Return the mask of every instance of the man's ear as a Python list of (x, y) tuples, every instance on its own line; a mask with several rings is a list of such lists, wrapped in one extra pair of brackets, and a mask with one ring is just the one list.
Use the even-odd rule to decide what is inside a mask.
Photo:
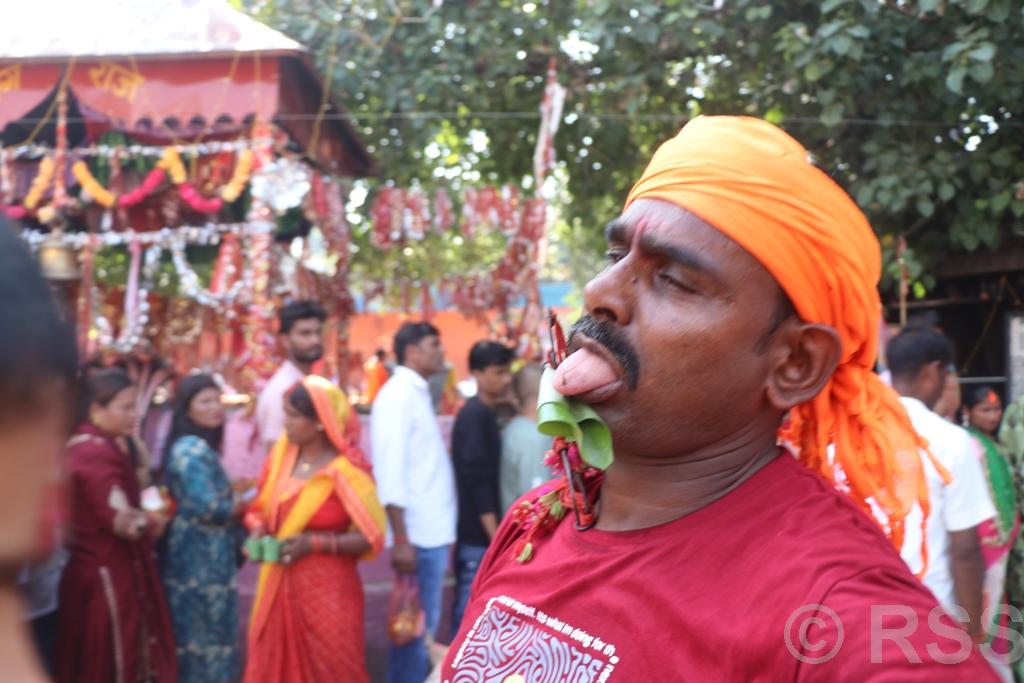
[(767, 397), (774, 407), (784, 411), (812, 399), (823, 389), (835, 370), (840, 360), (842, 347), (837, 330), (827, 325), (804, 323), (794, 317), (785, 322), (767, 350), (772, 362), (766, 382)]

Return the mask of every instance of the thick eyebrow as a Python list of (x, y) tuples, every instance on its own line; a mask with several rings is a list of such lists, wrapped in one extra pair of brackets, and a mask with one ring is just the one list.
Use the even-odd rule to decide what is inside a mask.
[(626, 219), (621, 216), (610, 221), (605, 228), (605, 238), (608, 243), (624, 243), (628, 241), (628, 237), (630, 224)]
[(707, 259), (695, 251), (686, 248), (660, 241), (649, 233), (644, 233), (638, 237), (638, 245), (641, 251), (650, 256), (670, 261), (687, 269), (713, 278), (720, 282), (722, 278), (717, 268)]
[[(638, 237), (638, 245), (641, 251), (650, 256), (672, 262), (692, 271), (709, 276), (721, 282), (722, 277), (718, 269), (707, 259), (695, 251), (679, 246), (660, 241), (649, 233), (645, 232)], [(618, 217), (607, 224), (605, 230), (606, 242), (624, 244), (629, 242), (631, 223), (623, 217)]]

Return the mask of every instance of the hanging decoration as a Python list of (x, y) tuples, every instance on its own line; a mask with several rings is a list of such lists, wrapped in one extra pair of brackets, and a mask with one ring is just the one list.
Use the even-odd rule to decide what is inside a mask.
[[(370, 216), (373, 227), (371, 235), (374, 246), (387, 248), (410, 241), (421, 241), (429, 228), (442, 234), (456, 225), (452, 200), (444, 189), (438, 188), (430, 202), (422, 188), (409, 188), (383, 187), (377, 191), (370, 209)], [(495, 229), (509, 237), (519, 230), (524, 204), (519, 188), (513, 185), (499, 187), (467, 188), (462, 195), (460, 229), (463, 235), (469, 238), (484, 230)]]
[[(120, 352), (127, 353), (134, 349), (141, 343), (145, 327), (148, 322), (148, 312), (149, 308), (148, 291), (145, 287), (140, 287), (140, 279), (142, 275), (142, 244), (137, 240), (133, 240), (129, 245), (130, 263), (125, 291), (123, 311), (123, 318), (120, 328), (120, 332), (113, 346)], [(159, 259), (159, 247), (153, 247), (146, 253), (155, 250), (156, 259)]]
[(5, 206), (10, 205), (14, 203), (14, 184), (11, 164), (13, 156), (10, 151), (4, 148), (0, 148), (0, 205)]
[(443, 233), (449, 231), (455, 225), (454, 208), (450, 197), (446, 191), (442, 188), (436, 188), (433, 203), (433, 226), (436, 233)]
[[(187, 244), (210, 245), (218, 243), (225, 234), (240, 234), (245, 232), (251, 227), (249, 223), (211, 224), (201, 226), (188, 226), (177, 228), (166, 227), (155, 231), (138, 232), (133, 230), (98, 233), (72, 232), (62, 232), (58, 235), (34, 230), (21, 231), (21, 237), (33, 251), (38, 249), (44, 239), (58, 240), (59, 245), (81, 249), (92, 239), (97, 248), (120, 246), (128, 244), (136, 240), (144, 246), (157, 245), (169, 250), (176, 243), (183, 242)], [(265, 227), (261, 222), (260, 227)]]
[(24, 208), (29, 211), (34, 211), (40, 203), (45, 193), (49, 188), (53, 180), (56, 166), (53, 155), (42, 158), (35, 177), (32, 182), (28, 192), (23, 201)]
[(67, 89), (65, 80), (57, 91), (57, 119), (55, 128), (56, 142), (54, 157), (55, 170), (51, 206), (57, 211), (61, 210), (65, 205), (67, 197), (65, 178), (67, 155)]
[[(185, 166), (176, 148), (168, 147), (155, 167), (147, 175), (138, 187), (120, 196), (115, 195), (95, 178), (86, 162), (80, 159), (72, 165), (72, 174), (81, 187), (87, 200), (92, 200), (106, 208), (118, 207), (129, 208), (137, 205), (158, 191), (169, 176), (179, 195), (193, 211), (206, 214), (218, 213), (224, 205), (237, 201), (247, 184), (253, 168), (253, 152), (247, 149), (239, 152), (231, 179), (220, 189), (218, 197), (206, 197), (188, 180)], [(119, 168), (119, 156), (115, 153), (112, 157), (112, 169), (116, 161)]]
[(257, 201), (278, 216), (282, 215), (291, 209), (299, 207), (311, 190), (310, 171), (307, 165), (296, 159), (283, 157), (260, 164), (253, 162), (260, 171), (253, 175), (250, 184), (250, 195)]
[(566, 94), (566, 89), (557, 82), (556, 57), (551, 57), (549, 61), (545, 91), (540, 107), (540, 115), (541, 119), (533, 161), (534, 171), (534, 186), (540, 194), (547, 175), (554, 166), (555, 158), (553, 142), (561, 121)]
[(91, 355), (89, 331), (91, 326), (93, 302), (92, 296), (94, 287), (94, 260), (95, 252), (93, 240), (88, 240), (80, 251), (81, 279), (78, 298), (76, 303), (77, 337), (79, 353), (83, 358)]
[(254, 156), (251, 150), (245, 149), (240, 152), (238, 156), (233, 174), (229, 182), (220, 190), (220, 198), (226, 203), (232, 203), (238, 200), (241, 194), (249, 180), (253, 167)]
[(246, 354), (237, 365), (252, 376), (253, 384), (265, 379), (274, 372), (276, 366), (277, 344), (274, 332), (274, 309), (271, 294), (271, 281), (275, 266), (273, 246), (274, 216), (300, 205), (304, 197), (310, 192), (309, 171), (303, 164), (289, 159), (272, 160), (273, 133), (269, 123), (257, 119), (252, 130), (254, 145), (253, 173), (250, 186), (251, 203), (249, 213), (249, 262), (253, 278), (246, 290), (252, 293), (243, 328)]
[[(251, 291), (252, 279), (248, 269), (243, 268), (241, 277), (234, 279), (237, 270), (234, 264), (235, 254), (239, 249), (238, 235), (228, 235), (222, 244), (218, 260), (219, 274), (215, 268), (215, 275), (210, 289), (203, 288), (198, 276), (189, 264), (186, 255), (184, 242), (175, 242), (171, 248), (172, 259), (179, 282), (179, 293), (216, 312), (227, 319), (233, 319), (238, 315), (237, 307), (246, 305), (250, 301), (246, 298)], [(229, 278), (233, 279), (230, 286), (226, 286)]]
[(117, 201), (117, 197), (111, 192), (102, 186), (99, 182), (93, 175), (85, 161), (79, 160), (72, 165), (72, 175), (78, 182), (83, 192), (95, 202), (106, 208), (110, 208), (114, 206)]
[[(94, 157), (110, 159), (118, 153), (132, 157), (144, 157), (161, 158), (169, 146), (175, 149), (180, 155), (195, 156), (202, 156), (226, 153), (236, 153), (252, 149), (253, 143), (247, 138), (227, 141), (213, 141), (201, 143), (166, 145), (94, 145), (75, 148), (75, 156), (80, 157)], [(38, 158), (53, 154), (55, 147), (37, 144), (30, 144), (4, 148), (10, 159)]]

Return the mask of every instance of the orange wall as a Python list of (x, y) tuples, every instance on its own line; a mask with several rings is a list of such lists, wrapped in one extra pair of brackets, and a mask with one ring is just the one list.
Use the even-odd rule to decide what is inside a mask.
[[(359, 351), (366, 360), (379, 347), (388, 350), (390, 360), (394, 361), (393, 352), (393, 338), (399, 327), (406, 321), (418, 321), (423, 318), (417, 314), (389, 313), (357, 313), (350, 318), (349, 337), (349, 348), (354, 352)], [(488, 326), (476, 320), (470, 319), (455, 311), (442, 311), (434, 314), (429, 321), (440, 330), (447, 360), (455, 367), (460, 378), (468, 377), (468, 353), (473, 344), (490, 337)]]
[[(468, 377), (468, 353), (475, 342), (491, 338), (488, 326), (479, 320), (469, 318), (456, 311), (438, 311), (428, 320), (439, 329), (446, 356), (456, 370), (459, 380)], [(360, 352), (364, 359), (368, 359), (378, 347), (386, 349), (392, 362), (393, 336), (405, 321), (418, 321), (423, 318), (418, 314), (390, 313), (357, 313), (350, 318), (349, 337), (349, 347), (352, 352)], [(561, 321), (566, 324), (576, 317), (559, 311)]]

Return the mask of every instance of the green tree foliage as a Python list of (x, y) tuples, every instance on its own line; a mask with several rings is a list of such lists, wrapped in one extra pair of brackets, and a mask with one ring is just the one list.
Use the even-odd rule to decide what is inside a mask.
[[(556, 143), (564, 203), (554, 251), (568, 264), (592, 266), (601, 250), (601, 226), (612, 217), (656, 146), (698, 113), (746, 113), (779, 123), (810, 148), (818, 163), (851, 193), (882, 237), (890, 262), (894, 235), (908, 235), (911, 275), (927, 284), (929, 268), (952, 253), (1001, 248), (1024, 231), (1024, 68), (1024, 11), (1019, 0), (667, 0), (630, 3), (616, 0), (337, 0), (244, 0), (250, 13), (308, 45), (377, 161), (381, 180), (458, 188), (466, 184), (520, 182), (529, 177), (548, 57), (555, 57), (569, 98)], [(355, 262), (382, 257), (362, 248)]]

